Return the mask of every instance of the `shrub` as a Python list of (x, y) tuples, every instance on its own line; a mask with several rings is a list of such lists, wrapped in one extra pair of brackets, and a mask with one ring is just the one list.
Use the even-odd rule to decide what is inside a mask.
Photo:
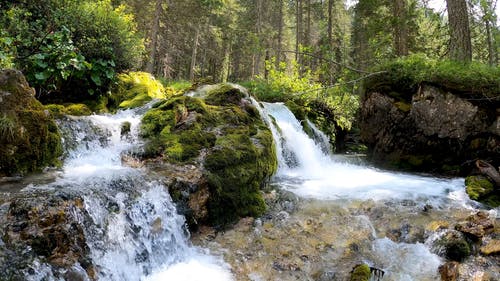
[[(0, 34), (0, 58), (8, 58), (8, 62), (1, 62), (2, 66), (9, 64), (23, 71), (31, 85), (35, 87), (40, 98), (44, 100), (81, 101), (87, 99), (91, 96), (102, 95), (107, 92), (108, 88), (116, 73), (137, 66), (144, 50), (143, 41), (136, 31), (133, 17), (126, 13), (124, 7), (113, 8), (109, 0), (94, 1), (88, 0), (81, 1), (73, 0), (42, 0), (38, 1), (14, 1), (5, 5), (0, 16), (0, 25), (4, 26)], [(72, 93), (69, 95), (61, 95), (61, 93)]]

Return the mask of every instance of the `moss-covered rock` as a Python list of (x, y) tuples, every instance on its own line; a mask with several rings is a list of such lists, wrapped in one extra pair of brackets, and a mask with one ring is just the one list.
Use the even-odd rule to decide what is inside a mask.
[(59, 104), (50, 104), (45, 106), (51, 113), (54, 117), (59, 118), (65, 115), (82, 116), (92, 115), (92, 112), (87, 105), (83, 104), (67, 104), (63, 105)]
[(367, 281), (369, 280), (371, 275), (370, 268), (367, 264), (362, 264), (355, 266), (355, 267), (352, 272), (350, 279), (352, 281)]
[(477, 201), (484, 203), (492, 207), (496, 207), (500, 206), (500, 194), (499, 190), (495, 188), (494, 184), (487, 178), (483, 176), (479, 175), (470, 176), (465, 179), (466, 191), (470, 198)]
[(117, 84), (113, 87), (109, 105), (110, 109), (119, 109), (134, 108), (145, 104), (155, 98), (166, 98), (167, 93), (163, 85), (150, 74), (145, 72), (130, 72), (117, 75)]
[(271, 132), (262, 121), (258, 112), (248, 99), (248, 95), (243, 90), (229, 84), (222, 84), (207, 92), (203, 99), (186, 96), (175, 97), (155, 104), (144, 116), (142, 121), (141, 136), (149, 140), (145, 148), (145, 156), (149, 158), (162, 157), (163, 161), (175, 164), (193, 164), (203, 168), (204, 179), (209, 185), (208, 216), (205, 221), (214, 225), (224, 225), (234, 221), (240, 217), (261, 215), (266, 207), (260, 191), (263, 184), (277, 169), (277, 161)]
[(62, 149), (60, 137), (58, 130), (50, 113), (41, 103), (34, 98), (34, 90), (29, 86), (21, 72), (14, 70), (4, 70), (0, 72), (0, 176), (23, 174), (39, 170), (47, 166), (59, 164), (58, 158), (62, 153)]

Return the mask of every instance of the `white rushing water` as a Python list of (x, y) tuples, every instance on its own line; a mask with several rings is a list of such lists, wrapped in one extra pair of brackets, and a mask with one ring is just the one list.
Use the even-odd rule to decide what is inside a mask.
[[(191, 245), (183, 216), (179, 216), (166, 188), (162, 183), (148, 178), (145, 172), (122, 164), (123, 155), (138, 149), (140, 144), (138, 134), (141, 118), (145, 108), (133, 110), (125, 110), (113, 115), (94, 115), (86, 117), (72, 117), (60, 124), (65, 132), (65, 145), (70, 148), (60, 178), (48, 186), (35, 186), (29, 188), (56, 189), (62, 188), (75, 191), (82, 197), (86, 212), (73, 215), (84, 228), (85, 238), (90, 251), (90, 257), (99, 280), (127, 281), (186, 280), (201, 280), (226, 281), (233, 280), (230, 269), (219, 257), (212, 256), (204, 250)], [(35, 274), (25, 277), (30, 280), (59, 280), (48, 265), (42, 263)], [(130, 123), (130, 133), (122, 134), (121, 129), (124, 122)], [(73, 271), (83, 272), (79, 264), (75, 264)]]
[(384, 171), (366, 166), (352, 164), (340, 158), (324, 153), (320, 146), (304, 132), (300, 123), (285, 105), (277, 103), (263, 103), (264, 114), (269, 114), (273, 118), (277, 127), (273, 130), (278, 150), (281, 154), (279, 158), (279, 168), (277, 174), (277, 181), (287, 188), (300, 196), (319, 199), (338, 199), (343, 198), (366, 199), (386, 199), (390, 198), (401, 199), (450, 199), (464, 203), (467, 197), (464, 192), (463, 179), (444, 179)]
[[(407, 207), (399, 206), (406, 209), (405, 213), (412, 214), (416, 217), (418, 213), (412, 206), (429, 206), (445, 209), (451, 206), (459, 208), (471, 209), (470, 201), (465, 193), (463, 179), (444, 179), (401, 173), (380, 170), (372, 167), (350, 163), (343, 158), (326, 153), (324, 149), (328, 139), (318, 133), (314, 133), (313, 140), (304, 132), (301, 124), (287, 107), (279, 103), (262, 103), (261, 112), (272, 129), (278, 152), (279, 166), (274, 181), (280, 186), (302, 197), (320, 200), (336, 200), (337, 204), (354, 200), (368, 200), (380, 206), (387, 204), (398, 204), (397, 202), (411, 202)], [(438, 267), (443, 261), (440, 257), (433, 253), (426, 243), (398, 243), (386, 238), (383, 231), (376, 236), (377, 231), (376, 226), (371, 226), (373, 230), (372, 248), (368, 252), (369, 258), (366, 262), (384, 270), (385, 274), (383, 280), (438, 280)], [(311, 129), (318, 130), (312, 124), (308, 124)], [(367, 218), (369, 225), (373, 224)]]

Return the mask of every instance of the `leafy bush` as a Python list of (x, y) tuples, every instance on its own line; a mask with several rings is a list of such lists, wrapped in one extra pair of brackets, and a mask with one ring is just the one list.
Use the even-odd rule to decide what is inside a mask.
[[(300, 73), (298, 64), (292, 63), (289, 70), (285, 63), (280, 63), (279, 68), (276, 68), (274, 61), (270, 61), (266, 66), (268, 70), (268, 76), (267, 80), (260, 77), (253, 81), (244, 84), (259, 100), (270, 102), (286, 102), (299, 119), (307, 116), (321, 126), (323, 130), (332, 131), (332, 121), (342, 128), (348, 130), (350, 129), (359, 105), (359, 97), (353, 94), (353, 89), (352, 85), (345, 84), (341, 77), (336, 85), (327, 87), (315, 81), (312, 72)], [(344, 77), (348, 76), (347, 72)]]
[[(143, 41), (137, 33), (133, 17), (126, 13), (124, 7), (113, 8), (109, 0), (92, 1), (62, 0), (41, 0), (39, 1), (16, 1), (3, 5), (0, 17), (0, 24), (3, 28), (0, 34), (0, 58), (2, 58), (1, 66), (16, 67), (23, 71), (31, 85), (35, 87), (39, 97), (45, 100), (82, 101), (92, 96), (105, 94), (116, 73), (137, 66), (144, 50)], [(71, 95), (56, 95), (62, 93), (71, 93)]]

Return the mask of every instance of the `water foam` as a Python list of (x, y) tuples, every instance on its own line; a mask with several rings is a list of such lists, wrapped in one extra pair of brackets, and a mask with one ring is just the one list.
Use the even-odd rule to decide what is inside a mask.
[(277, 126), (273, 131), (277, 133), (275, 139), (278, 151), (288, 151), (288, 154), (278, 158), (280, 162), (276, 177), (276, 181), (286, 188), (301, 196), (310, 198), (323, 199), (355, 198), (360, 199), (416, 199), (428, 198), (458, 200), (468, 200), (462, 195), (464, 188), (463, 179), (443, 179), (409, 174), (389, 172), (366, 166), (353, 164), (343, 161), (323, 152), (320, 146), (304, 132), (300, 123), (285, 105), (277, 103), (263, 103), (262, 114), (271, 116), (274, 120), (268, 124)]

